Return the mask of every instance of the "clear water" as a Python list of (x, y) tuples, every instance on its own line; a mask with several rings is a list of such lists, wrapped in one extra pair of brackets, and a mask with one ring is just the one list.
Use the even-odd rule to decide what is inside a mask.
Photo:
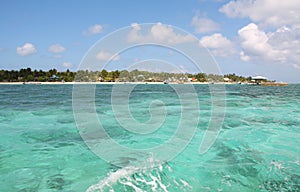
[[(103, 160), (90, 151), (78, 133), (72, 110), (72, 85), (0, 85), (0, 192), (20, 191), (24, 192), (40, 191), (44, 192), (57, 191), (193, 191), (300, 191), (300, 85), (291, 85), (284, 87), (268, 87), (236, 85), (226, 86), (226, 114), (221, 133), (212, 148), (206, 153), (202, 155), (198, 154), (199, 143), (207, 127), (210, 117), (211, 107), (209, 90), (207, 85), (195, 85), (198, 95), (200, 106), (200, 121), (195, 135), (186, 149), (174, 159), (168, 162), (162, 162), (158, 159), (150, 158), (145, 161), (145, 166), (129, 166), (118, 167)], [(152, 100), (159, 99), (165, 103), (168, 112), (164, 128), (145, 138), (122, 129), (113, 116), (110, 97), (112, 85), (97, 85), (96, 94), (96, 103), (98, 116), (109, 135), (122, 145), (134, 148), (146, 148), (162, 143), (173, 134), (171, 129), (180, 121), (180, 103), (176, 94), (168, 85), (138, 85), (130, 96), (130, 105), (133, 116), (140, 121), (145, 121), (149, 118), (148, 107)]]

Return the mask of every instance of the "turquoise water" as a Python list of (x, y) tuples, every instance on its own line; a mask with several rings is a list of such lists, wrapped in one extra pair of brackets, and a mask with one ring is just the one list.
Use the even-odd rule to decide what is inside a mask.
[[(66, 192), (77, 191), (300, 191), (300, 85), (291, 85), (284, 87), (268, 87), (241, 85), (226, 85), (226, 112), (222, 129), (216, 141), (207, 153), (200, 155), (198, 151), (202, 138), (207, 128), (211, 114), (211, 103), (208, 85), (195, 85), (200, 106), (200, 120), (193, 138), (183, 152), (173, 159), (167, 162), (163, 162), (151, 156), (145, 160), (144, 166), (134, 166), (127, 162), (135, 160), (123, 158), (124, 166), (120, 167), (102, 160), (88, 148), (78, 132), (75, 121), (72, 108), (72, 85), (0, 85), (0, 191), (6, 192), (15, 191), (29, 192), (36, 191), (62, 191)], [(142, 122), (149, 120), (148, 108), (152, 100), (162, 100), (167, 110), (166, 118), (160, 129), (148, 135), (138, 135), (123, 129), (113, 115), (111, 104), (111, 95), (112, 85), (97, 85), (96, 94), (96, 109), (98, 117), (106, 131), (111, 137), (121, 145), (134, 149), (147, 148), (161, 144), (174, 134), (174, 130), (180, 121), (181, 109), (179, 98), (173, 89), (167, 85), (138, 85), (130, 95), (130, 109), (134, 118)], [(107, 149), (108, 154), (114, 152)]]

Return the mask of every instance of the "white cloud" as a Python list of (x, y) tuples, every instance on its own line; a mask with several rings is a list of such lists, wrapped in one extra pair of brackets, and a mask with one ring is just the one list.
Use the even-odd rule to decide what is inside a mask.
[(116, 54), (114, 55), (111, 53), (104, 51), (100, 51), (96, 56), (97, 59), (101, 61), (108, 61), (113, 60), (111, 61), (116, 61), (120, 59), (120, 55)]
[(276, 49), (269, 44), (269, 37), (264, 31), (260, 30), (256, 24), (252, 23), (251, 23), (239, 30), (238, 33), (241, 39), (241, 49), (242, 47), (243, 51), (241, 54), (241, 59), (245, 60), (249, 60), (253, 57), (257, 57), (276, 61), (283, 61), (286, 59), (285, 55), (286, 51), (284, 50), (280, 50)]
[(130, 31), (128, 35), (127, 40), (132, 43), (137, 43), (152, 42), (168, 44), (178, 44), (195, 41), (195, 38), (191, 35), (184, 35), (177, 33), (176, 32), (171, 26), (163, 25), (162, 23), (158, 23), (152, 26), (149, 33), (145, 35), (140, 34), (141, 28), (141, 26), (136, 23), (134, 23), (130, 26), (132, 26), (132, 30)]
[(231, 1), (220, 8), (219, 12), (220, 11), (226, 14), (227, 16), (232, 18), (237, 17), (249, 17), (252, 21), (267, 25), (278, 27), (285, 25), (290, 25), (299, 22), (300, 18), (300, 5), (299, 0), (241, 0), (237, 0), (235, 1)]
[(20, 56), (25, 56), (36, 53), (37, 51), (34, 45), (30, 43), (25, 43), (23, 46), (19, 47), (16, 48), (17, 54), (22, 55)]
[(68, 62), (65, 62), (61, 65), (64, 67), (69, 68), (67, 67), (72, 67), (72, 63)]
[(131, 26), (134, 30), (141, 30), (141, 27), (137, 24), (139, 23), (132, 23)]
[[(300, 5), (299, 0), (286, 0), (282, 1), (266, 0), (233, 0), (223, 6), (219, 11), (225, 13), (228, 17), (235, 18), (248, 18), (253, 22), (238, 31), (241, 42), (241, 47), (240, 58), (245, 61), (254, 60), (259, 61), (263, 61), (267, 63), (279, 63), (291, 66), (298, 70), (300, 63)], [(264, 31), (269, 30), (269, 33)]]
[(268, 34), (269, 38), (269, 44), (282, 52), (284, 56), (284, 62), (290, 64), (295, 68), (298, 69), (300, 65), (300, 26), (293, 25), (295, 26), (291, 27), (282, 27), (278, 29), (274, 32)]
[(200, 39), (200, 45), (201, 45), (209, 49), (211, 49), (212, 53), (216, 56), (224, 56), (222, 57), (228, 56), (234, 53), (235, 53), (235, 51), (234, 44), (220, 33), (216, 33), (210, 36), (205, 36)]
[(87, 30), (83, 31), (83, 34), (88, 36), (93, 35), (95, 35), (101, 33), (103, 30), (103, 26), (99, 24), (95, 24), (95, 25), (89, 27)]
[(241, 50), (240, 55), (241, 60), (246, 61), (246, 62), (251, 60), (251, 59), (248, 55), (247, 56), (243, 50), (242, 52)]
[(249, 24), (238, 31), (242, 50), (240, 53), (240, 58), (244, 61), (248, 61), (253, 60), (257, 62), (274, 63), (278, 63), (293, 67), (299, 71), (300, 65), (300, 27), (288, 27), (284, 26), (275, 30), (277, 31), (267, 33), (262, 30), (254, 23)]
[(54, 44), (52, 45), (48, 48), (49, 53), (50, 52), (55, 53), (60, 53), (66, 50), (62, 45), (58, 44)]
[(200, 18), (198, 12), (192, 19), (192, 23), (191, 23), (195, 28), (195, 32), (198, 33), (206, 33), (210, 32), (217, 31), (220, 29), (219, 24), (210, 19), (206, 18)]

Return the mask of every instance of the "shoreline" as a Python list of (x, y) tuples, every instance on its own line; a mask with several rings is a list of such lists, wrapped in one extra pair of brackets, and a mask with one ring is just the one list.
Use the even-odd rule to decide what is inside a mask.
[[(24, 82), (0, 82), (0, 85), (39, 85), (64, 85), (89, 84), (105, 84), (109, 85), (120, 84), (154, 84), (152, 85), (159, 84), (164, 84), (164, 82)], [(213, 83), (209, 82), (193, 82), (181, 83), (171, 82), (167, 84), (204, 84), (204, 85), (211, 84), (225, 84), (234, 85), (239, 83), (231, 82), (217, 82)]]
[[(124, 84), (148, 84), (152, 85), (161, 84), (166, 84), (163, 82), (24, 82), (0, 82), (0, 85), (82, 85), (86, 84), (105, 85), (110, 85), (119, 84), (117, 85)], [(258, 85), (255, 83), (242, 83), (232, 82), (189, 82), (183, 83), (171, 82), (167, 84), (173, 85), (176, 84), (183, 84), (202, 85), (213, 85), (211, 84), (220, 85)], [(291, 83), (278, 82), (276, 83), (262, 84), (260, 85), (267, 86), (285, 86)], [(292, 83), (293, 84), (298, 84), (296, 83)]]

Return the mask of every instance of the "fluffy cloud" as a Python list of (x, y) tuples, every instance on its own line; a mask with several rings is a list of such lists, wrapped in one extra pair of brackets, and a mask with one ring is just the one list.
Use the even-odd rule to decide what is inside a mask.
[(196, 27), (195, 28), (196, 33), (206, 33), (214, 31), (218, 31), (219, 29), (219, 24), (218, 24), (212, 20), (211, 20), (207, 18), (200, 18), (198, 13), (192, 19), (192, 26)]
[(237, 0), (235, 1), (231, 1), (220, 8), (220, 11), (224, 13), (229, 17), (249, 17), (252, 21), (261, 23), (267, 25), (276, 26), (274, 27), (279, 27), (283, 25), (290, 25), (299, 22), (300, 18), (300, 5), (299, 0), (282, 0), (284, 1), (276, 0)]
[(96, 25), (91, 26), (86, 30), (83, 32), (83, 34), (88, 36), (91, 35), (95, 35), (101, 33), (103, 30), (103, 26), (99, 24), (94, 24)]
[(250, 56), (246, 55), (244, 51), (242, 51), (241, 50), (240, 55), (241, 60), (246, 61), (246, 62), (251, 60)]
[(268, 34), (269, 40), (269, 44), (277, 49), (281, 51), (282, 55), (284, 55), (284, 62), (290, 64), (295, 68), (299, 70), (300, 68), (300, 26), (296, 26), (290, 27), (282, 27), (278, 29), (274, 32)]
[(117, 55), (114, 55), (108, 52), (104, 51), (100, 51), (96, 56), (97, 59), (101, 61), (108, 61), (113, 60), (111, 61), (116, 61), (120, 59), (120, 55), (116, 54)]
[(216, 33), (210, 36), (205, 36), (200, 39), (200, 45), (201, 45), (211, 50), (214, 55), (217, 56), (228, 56), (234, 53), (235, 53), (235, 51), (234, 44), (220, 33)]
[(64, 62), (62, 65), (62, 66), (67, 68), (72, 66), (72, 63), (68, 62)]
[(141, 27), (137, 24), (139, 23), (132, 23), (131, 26), (134, 30), (141, 30)]
[(34, 45), (30, 43), (25, 43), (23, 46), (19, 47), (16, 48), (17, 54), (22, 55), (20, 56), (25, 56), (36, 53), (37, 51)]
[(66, 50), (62, 45), (58, 44), (54, 44), (52, 45), (48, 48), (49, 53), (50, 52), (55, 53), (60, 53)]
[[(277, 62), (294, 67), (295, 69), (299, 70), (300, 66), (300, 5), (299, 0), (287, 0), (283, 1), (263, 0), (237, 0), (235, 1), (231, 1), (220, 8), (220, 11), (224, 13), (229, 17), (233, 18), (238, 17), (240, 18), (245, 17), (250, 19), (252, 23), (244, 27), (238, 31), (242, 50), (240, 53), (240, 58), (245, 61), (254, 60), (263, 60), (269, 63)], [(268, 32), (264, 31), (268, 30)]]
[(137, 24), (138, 23), (134, 23), (131, 25), (132, 29), (129, 33), (127, 39), (129, 42), (134, 43), (154, 42), (168, 44), (178, 44), (195, 41), (195, 38), (191, 35), (184, 35), (176, 33), (172, 27), (171, 26), (163, 25), (162, 23), (158, 23), (152, 26), (150, 30), (149, 34), (143, 35), (140, 32), (142, 27)]
[(269, 43), (269, 37), (264, 31), (260, 30), (256, 24), (252, 23), (249, 24), (238, 31), (241, 41), (241, 47), (243, 50), (240, 54), (242, 60), (247, 61), (254, 57), (264, 58), (265, 59), (277, 61), (284, 61), (286, 60), (286, 56), (285, 56), (287, 52), (286, 50), (282, 50), (276, 49)]

